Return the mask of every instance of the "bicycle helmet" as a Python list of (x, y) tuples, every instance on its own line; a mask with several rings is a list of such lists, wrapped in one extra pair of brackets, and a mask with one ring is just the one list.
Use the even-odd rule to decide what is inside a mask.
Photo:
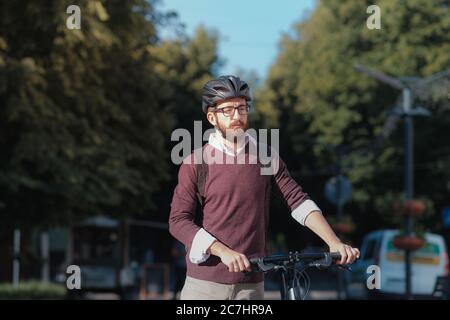
[(240, 80), (240, 78), (232, 75), (227, 75), (225, 76), (221, 76), (215, 79), (209, 81), (205, 84), (203, 88), (202, 99), (202, 108), (205, 113), (207, 112), (207, 108), (215, 106), (219, 101), (230, 98), (236, 97), (240, 97), (245, 98), (246, 101), (250, 101), (252, 100), (250, 88), (245, 81)]

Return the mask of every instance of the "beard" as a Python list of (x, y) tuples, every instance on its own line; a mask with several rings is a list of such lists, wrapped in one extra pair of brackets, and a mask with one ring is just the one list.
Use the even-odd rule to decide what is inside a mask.
[(249, 122), (248, 120), (244, 122), (239, 120), (235, 121), (233, 121), (228, 128), (222, 124), (218, 122), (216, 127), (219, 131), (223, 138), (233, 143), (237, 143), (239, 140), (244, 138), (245, 132), (249, 127)]

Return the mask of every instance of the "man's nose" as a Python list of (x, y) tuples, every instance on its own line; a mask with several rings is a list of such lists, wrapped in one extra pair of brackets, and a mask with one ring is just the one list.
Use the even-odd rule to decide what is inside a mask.
[(233, 119), (239, 120), (240, 119), (240, 115), (238, 111), (238, 109), (234, 109), (234, 112), (232, 118)]

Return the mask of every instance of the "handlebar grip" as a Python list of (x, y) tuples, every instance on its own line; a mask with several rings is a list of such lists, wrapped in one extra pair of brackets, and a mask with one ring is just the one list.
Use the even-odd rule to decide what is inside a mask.
[(331, 253), (330, 254), (331, 258), (334, 260), (341, 260), (341, 254), (338, 252), (333, 252)]
[(258, 262), (262, 259), (260, 258), (250, 258), (249, 260), (251, 267), (251, 271), (244, 271), (245, 274), (249, 274), (253, 272), (257, 272), (261, 271), (259, 267)]

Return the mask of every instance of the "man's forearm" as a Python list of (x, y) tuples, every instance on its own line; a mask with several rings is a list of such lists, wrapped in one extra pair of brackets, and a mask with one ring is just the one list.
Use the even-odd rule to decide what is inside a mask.
[(231, 249), (217, 240), (215, 240), (208, 250), (208, 253), (219, 257), (223, 263), (227, 266), (229, 271), (234, 272), (251, 271), (251, 266), (249, 261), (247, 257), (243, 254), (235, 251)]
[(216, 256), (220, 257), (222, 253), (228, 249), (226, 246), (217, 240), (215, 241), (214, 241), (212, 245), (209, 247), (208, 252), (209, 253)]
[(330, 226), (320, 211), (312, 211), (308, 216), (305, 222), (305, 226), (312, 230), (316, 234), (329, 246), (336, 243), (340, 242), (340, 240)]

